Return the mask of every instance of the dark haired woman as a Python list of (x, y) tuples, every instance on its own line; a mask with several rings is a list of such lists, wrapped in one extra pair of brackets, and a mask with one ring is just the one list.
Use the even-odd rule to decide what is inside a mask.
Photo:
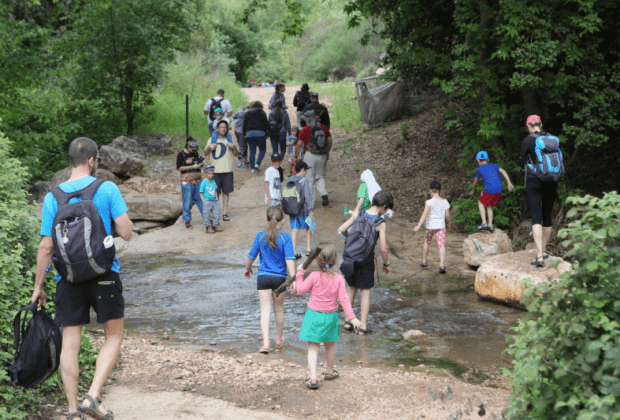
[(286, 110), (282, 107), (283, 103), (278, 100), (275, 105), (275, 108), (269, 113), (269, 122), (275, 121), (279, 128), (279, 132), (276, 138), (270, 138), (271, 143), (274, 154), (280, 154), (283, 160), (286, 150), (286, 141), (287, 135), (291, 135), (291, 125), (289, 116)]
[(276, 103), (277, 101), (281, 101), (281, 107), (286, 109), (284, 93), (285, 91), (285, 85), (280, 83), (275, 85), (275, 91), (271, 98), (269, 102), (269, 109), (272, 110), (276, 107)]

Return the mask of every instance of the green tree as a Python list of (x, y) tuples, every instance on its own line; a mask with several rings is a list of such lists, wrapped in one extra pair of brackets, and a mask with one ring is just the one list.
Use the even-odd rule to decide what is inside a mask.
[(182, 0), (110, 0), (103, 2), (95, 2), (85, 5), (66, 40), (65, 46), (67, 58), (75, 54), (77, 66), (75, 72), (77, 95), (95, 101), (102, 110), (119, 109), (125, 115), (128, 136), (133, 133), (136, 118), (144, 109), (153, 102), (153, 89), (163, 80), (165, 64), (173, 60), (175, 50), (182, 50), (194, 25), (195, 3)]
[(508, 352), (514, 356), (513, 371), (505, 371), (512, 379), (511, 406), (507, 412), (509, 419), (560, 419), (597, 420), (620, 419), (620, 300), (620, 197), (615, 191), (600, 198), (584, 197), (567, 199), (576, 206), (570, 210), (568, 215), (573, 221), (558, 234), (565, 239), (564, 246), (571, 248), (565, 257), (574, 258), (573, 272), (564, 275), (558, 284), (527, 288), (525, 304), (532, 319), (520, 322), (516, 330), (518, 334)]

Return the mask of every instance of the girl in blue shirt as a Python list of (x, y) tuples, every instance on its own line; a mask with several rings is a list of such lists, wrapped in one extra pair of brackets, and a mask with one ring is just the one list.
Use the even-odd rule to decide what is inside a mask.
[(261, 327), (263, 338), (262, 346), (259, 352), (266, 353), (270, 352), (269, 329), (271, 303), (273, 300), (273, 307), (276, 323), (276, 348), (283, 348), (283, 328), (284, 324), (283, 305), (285, 293), (281, 293), (277, 298), (274, 292), (287, 279), (287, 269), (290, 276), (295, 276), (295, 267), (294, 262), (296, 258), (292, 243), (291, 236), (287, 233), (280, 231), (284, 220), (284, 215), (280, 207), (268, 207), (267, 212), (267, 219), (268, 229), (257, 233), (246, 263), (245, 277), (249, 279), (253, 272), (251, 266), (260, 253), (260, 263), (257, 280), (257, 288), (259, 296), (261, 309)]

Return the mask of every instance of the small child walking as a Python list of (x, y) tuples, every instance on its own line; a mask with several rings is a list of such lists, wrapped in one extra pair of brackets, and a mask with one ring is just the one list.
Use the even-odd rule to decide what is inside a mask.
[[(476, 171), (472, 189), (470, 195), (474, 194), (479, 179), (482, 178), (485, 186), (478, 200), (478, 206), (482, 223), (478, 226), (478, 230), (488, 230), (492, 232), (494, 230), (493, 221), (493, 207), (498, 204), (502, 194), (503, 186), (499, 174), (501, 174), (507, 181), (509, 193), (513, 191), (513, 186), (506, 171), (497, 165), (489, 162), (489, 157), (487, 151), (478, 151), (476, 159), (479, 166)], [(488, 216), (488, 225), (487, 222), (487, 214)]]
[[(311, 192), (308, 180), (306, 178), (307, 170), (311, 168), (303, 161), (299, 161), (295, 166), (296, 175), (290, 176), (287, 180), (287, 186), (292, 183), (298, 184), (301, 190), (300, 197), (303, 202), (303, 208), (300, 214), (295, 215), (289, 214), (290, 220), (291, 235), (294, 249), (297, 249), (296, 245), (297, 233), (299, 229), (306, 229), (306, 256), (309, 256), (311, 252), (311, 244), (312, 232), (305, 220), (313, 213), (313, 204)], [(295, 251), (295, 255), (297, 259), (301, 258), (301, 254)]]
[[(298, 141), (301, 128), (298, 124), (292, 125), (291, 132), (292, 134), (287, 139), (288, 152), (291, 172), (294, 175), (296, 175), (294, 160), (296, 153), (296, 144)], [(304, 153), (303, 150), (303, 145), (299, 154), (299, 160), (303, 160)]]
[(265, 202), (269, 208), (273, 206), (278, 207), (281, 205), (281, 198), (282, 192), (281, 185), (283, 178), (283, 172), (281, 167), (283, 156), (275, 152), (271, 157), (272, 166), (265, 171), (264, 187), (265, 189)]
[(270, 352), (269, 329), (271, 306), (272, 301), (276, 324), (276, 348), (282, 348), (284, 344), (283, 332), (284, 324), (284, 318), (283, 305), (285, 293), (276, 296), (274, 291), (287, 280), (287, 271), (291, 277), (295, 271), (294, 261), (295, 257), (291, 241), (291, 237), (288, 233), (281, 231), (284, 220), (284, 215), (280, 207), (269, 207), (266, 212), (268, 229), (257, 233), (248, 256), (244, 273), (246, 278), (250, 278), (252, 271), (251, 266), (260, 253), (260, 266), (258, 271), (257, 286), (261, 310), (261, 317), (260, 321), (263, 339), (262, 346), (258, 352), (266, 354)]
[(203, 216), (206, 233), (211, 233), (220, 232), (222, 228), (219, 228), (220, 210), (219, 201), (218, 203), (216, 191), (218, 187), (216, 182), (214, 179), (214, 166), (211, 165), (204, 168), (205, 177), (202, 181), (199, 188), (203, 203)]
[(317, 365), (320, 343), (324, 343), (327, 361), (327, 370), (324, 374), (324, 380), (333, 380), (339, 377), (339, 373), (334, 369), (336, 350), (336, 344), (339, 340), (338, 300), (344, 310), (347, 318), (356, 329), (360, 327), (360, 321), (355, 317), (346, 291), (343, 276), (334, 273), (333, 269), (337, 262), (337, 253), (333, 245), (324, 245), (317, 259), (319, 271), (313, 272), (304, 280), (305, 272), (301, 263), (297, 268), (296, 279), (291, 294), (295, 288), (299, 295), (303, 295), (310, 291), (311, 295), (300, 333), (300, 338), (308, 342), (308, 366), (310, 373), (310, 378), (305, 384), (308, 389), (318, 389), (320, 385), (317, 373)]
[(449, 211), (450, 205), (447, 200), (440, 197), (441, 185), (438, 181), (432, 181), (429, 190), (432, 198), (426, 201), (424, 211), (417, 225), (413, 228), (413, 232), (417, 232), (420, 228), (423, 222), (426, 221), (426, 232), (423, 250), (423, 258), (420, 264), (422, 268), (428, 267), (427, 259), (430, 245), (433, 236), (437, 233), (437, 241), (439, 249), (440, 261), (439, 273), (446, 274), (445, 263), (445, 237), (446, 229), (450, 230), (450, 215)]

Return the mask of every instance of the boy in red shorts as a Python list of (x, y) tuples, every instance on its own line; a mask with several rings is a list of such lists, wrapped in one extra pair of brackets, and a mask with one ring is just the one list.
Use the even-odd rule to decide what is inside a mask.
[[(472, 189), (470, 195), (473, 195), (479, 179), (482, 178), (485, 187), (480, 196), (478, 202), (478, 206), (482, 222), (478, 227), (478, 230), (494, 230), (493, 223), (493, 206), (497, 205), (502, 195), (503, 188), (499, 174), (501, 174), (507, 181), (509, 193), (513, 191), (513, 186), (506, 171), (495, 164), (489, 162), (488, 152), (484, 151), (477, 152), (476, 160), (479, 166), (476, 171)], [(488, 225), (487, 222), (487, 214), (488, 216)]]

